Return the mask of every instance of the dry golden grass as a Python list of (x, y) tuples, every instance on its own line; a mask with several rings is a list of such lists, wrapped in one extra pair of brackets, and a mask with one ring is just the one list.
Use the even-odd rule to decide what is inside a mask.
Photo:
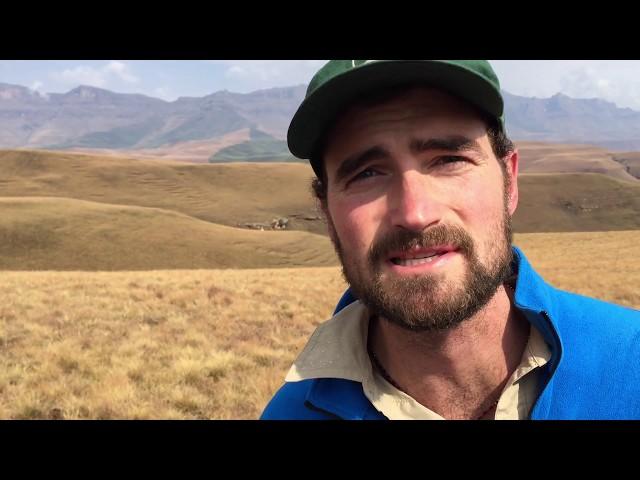
[[(301, 163), (189, 164), (165, 160), (146, 160), (104, 155), (100, 156), (41, 151), (0, 151), (0, 197), (52, 197), (82, 200), (107, 204), (155, 208), (177, 212), (206, 222), (234, 227), (252, 222), (270, 222), (273, 218), (289, 217), (288, 229), (326, 235), (326, 225), (315, 218), (317, 213), (309, 186), (313, 173), (309, 165)], [(520, 204), (514, 218), (515, 232), (602, 231), (640, 229), (640, 181), (623, 181), (609, 176), (591, 173), (539, 174), (523, 175), (519, 178)], [(571, 158), (561, 147), (544, 146), (543, 153), (551, 149), (556, 157)], [(81, 234), (83, 226), (79, 223), (76, 230)], [(108, 230), (111, 224), (105, 223), (103, 228)], [(53, 268), (42, 264), (41, 269)], [(0, 215), (0, 229), (4, 219)], [(166, 268), (158, 265), (151, 268)]]
[(166, 271), (102, 273), (70, 272), (4, 272), (0, 278), (3, 301), (0, 307), (0, 418), (215, 418), (257, 418), (270, 394), (281, 384), (284, 373), (316, 325), (328, 317), (334, 303), (344, 288), (338, 268), (298, 269)]
[(174, 211), (155, 208), (117, 205), (61, 198), (24, 197), (0, 198), (0, 270), (84, 270), (94, 271), (223, 268), (252, 268), (334, 266), (338, 261), (328, 237), (303, 231), (262, 231), (234, 228), (207, 222)]
[(517, 141), (516, 145), (520, 154), (520, 173), (601, 173), (622, 180), (637, 182), (637, 178), (630, 174), (622, 163), (617, 162), (618, 154), (611, 154), (605, 149), (591, 145), (582, 145), (539, 142)]
[(514, 216), (514, 231), (521, 233), (550, 232), (579, 232), (640, 230), (640, 181), (630, 182), (595, 173), (584, 173), (578, 174), (568, 173), (566, 174), (530, 174), (520, 175), (518, 179), (519, 191), (519, 204)]
[[(128, 272), (3, 272), (0, 276), (0, 291), (4, 292), (0, 306), (0, 418), (180, 418), (255, 419), (283, 380), (284, 375), (316, 326), (328, 317), (345, 286), (338, 267), (320, 268), (244, 270), (212, 270)], [(556, 286), (634, 307), (640, 308), (640, 232), (625, 232), (516, 235), (516, 239), (535, 267), (546, 279)]]
[(318, 214), (309, 189), (313, 171), (307, 163), (284, 163), (192, 164), (166, 160), (136, 159), (123, 157), (86, 155), (43, 151), (0, 151), (0, 197), (59, 197), (118, 205), (149, 207), (170, 210), (209, 222), (233, 227), (249, 222), (270, 222), (273, 218), (290, 217), (290, 229), (324, 233), (325, 227), (321, 221), (305, 221), (304, 216), (314, 217)]

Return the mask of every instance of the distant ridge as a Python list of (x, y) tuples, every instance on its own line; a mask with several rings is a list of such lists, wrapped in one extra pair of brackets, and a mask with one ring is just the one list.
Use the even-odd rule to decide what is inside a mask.
[[(284, 141), (288, 124), (305, 94), (306, 85), (267, 89), (245, 94), (221, 91), (202, 97), (182, 97), (172, 102), (137, 94), (124, 94), (87, 86), (80, 86), (65, 93), (41, 94), (22, 86), (0, 83), (0, 148), (36, 148), (59, 149), (85, 148), (106, 149), (157, 149), (188, 142), (214, 141), (244, 129), (260, 132), (276, 140)], [(544, 99), (523, 97), (504, 92), (507, 128), (513, 140), (590, 144), (611, 150), (622, 151), (640, 150), (640, 113), (600, 99), (576, 99), (560, 94)]]

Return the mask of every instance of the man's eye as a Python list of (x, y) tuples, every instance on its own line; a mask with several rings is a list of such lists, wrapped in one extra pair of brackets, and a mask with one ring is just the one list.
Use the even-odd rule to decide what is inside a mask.
[(373, 177), (378, 175), (378, 173), (375, 169), (367, 168), (353, 177), (350, 181), (351, 182), (362, 180)]
[(459, 162), (466, 162), (466, 161), (465, 157), (459, 156), (450, 155), (448, 156), (442, 156), (437, 159), (435, 163), (437, 165), (442, 165), (455, 164)]

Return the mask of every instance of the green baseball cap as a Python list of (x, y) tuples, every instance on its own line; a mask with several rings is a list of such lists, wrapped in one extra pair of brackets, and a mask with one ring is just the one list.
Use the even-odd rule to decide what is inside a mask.
[[(489, 62), (485, 60), (331, 60), (316, 73), (309, 84), (305, 98), (296, 112), (289, 127), (287, 139), (289, 148), (293, 155), (302, 159), (310, 159), (327, 129), (335, 119), (353, 100), (381, 88), (421, 83), (438, 88), (467, 101), (496, 120), (500, 129), (504, 129), (504, 104), (500, 89), (499, 81)], [(316, 175), (320, 176), (321, 166), (311, 163)]]

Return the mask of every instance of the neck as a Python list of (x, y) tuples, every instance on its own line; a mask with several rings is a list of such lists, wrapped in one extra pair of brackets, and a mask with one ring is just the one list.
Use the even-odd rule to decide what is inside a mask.
[(511, 291), (501, 286), (483, 309), (456, 327), (442, 332), (417, 332), (409, 331), (382, 318), (373, 320), (370, 327), (370, 346), (388, 374), (403, 391), (428, 408), (447, 418), (475, 418), (480, 415), (497, 400), (511, 374), (519, 364), (528, 338), (529, 324), (513, 306)]

